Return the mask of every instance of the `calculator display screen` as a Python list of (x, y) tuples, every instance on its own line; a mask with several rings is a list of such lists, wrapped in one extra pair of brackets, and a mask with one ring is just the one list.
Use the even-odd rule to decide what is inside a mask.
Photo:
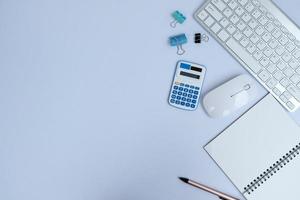
[(196, 79), (200, 79), (200, 75), (193, 74), (182, 71), (180, 71), (180, 75), (185, 76)]

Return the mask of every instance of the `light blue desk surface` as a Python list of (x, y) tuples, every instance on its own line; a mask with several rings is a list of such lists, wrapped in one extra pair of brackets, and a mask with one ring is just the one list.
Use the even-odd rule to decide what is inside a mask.
[[(200, 199), (213, 200), (217, 198), (178, 182), (177, 176), (185, 176), (195, 179), (238, 197), (239, 193), (203, 149), (204, 145), (219, 133), (247, 109), (227, 118), (215, 120), (207, 117), (201, 106), (194, 113), (173, 108), (166, 103), (176, 63), (180, 58), (206, 65), (208, 70), (203, 90), (203, 94), (225, 81), (246, 71), (212, 38), (207, 44), (197, 45), (193, 43), (193, 33), (204, 30), (192, 19), (192, 14), (203, 1), (199, 0), (148, 1), (128, 0), (123, 1), (85, 0), (30, 0), (26, 1), (2, 0), (0, 5), (0, 196), (2, 200), (158, 200)], [(167, 43), (168, 36), (184, 32), (189, 36), (190, 43), (184, 46), (188, 53), (181, 57), (176, 55), (176, 48), (169, 47)], [(300, 25), (299, 2), (295, 0), (277, 0), (283, 9), (289, 11), (294, 20)], [(188, 16), (187, 21), (175, 29), (169, 28), (170, 13), (178, 8)], [(265, 89), (260, 88), (260, 98), (266, 93)], [(300, 119), (299, 112), (295, 117)]]

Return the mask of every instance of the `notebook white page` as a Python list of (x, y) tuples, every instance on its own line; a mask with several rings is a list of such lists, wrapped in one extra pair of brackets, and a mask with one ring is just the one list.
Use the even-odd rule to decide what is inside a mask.
[[(300, 128), (289, 116), (281, 105), (269, 94), (228, 128), (224, 131), (205, 147), (206, 150), (215, 161), (236, 186), (244, 195), (248, 200), (284, 199), (299, 198), (300, 191), (297, 187), (297, 181), (300, 180), (300, 156), (294, 158), (293, 155), (298, 153), (299, 147), (300, 137)], [(271, 171), (278, 171), (268, 178), (260, 175)], [(280, 171), (269, 168), (274, 164), (282, 164), (282, 168), (279, 166)], [(292, 157), (284, 158), (282, 157), (291, 151)], [(283, 165), (284, 161), (289, 160), (289, 164)], [(281, 162), (275, 163), (281, 159)], [(247, 185), (252, 186), (254, 187), (247, 187)]]

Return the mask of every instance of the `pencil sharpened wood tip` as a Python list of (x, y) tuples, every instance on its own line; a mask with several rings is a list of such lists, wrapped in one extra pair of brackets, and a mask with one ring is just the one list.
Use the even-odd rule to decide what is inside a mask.
[(182, 177), (178, 177), (180, 180), (186, 183), (188, 183), (189, 179)]

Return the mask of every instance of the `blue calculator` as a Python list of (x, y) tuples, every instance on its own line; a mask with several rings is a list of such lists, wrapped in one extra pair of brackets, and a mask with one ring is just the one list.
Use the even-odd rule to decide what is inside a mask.
[(199, 99), (203, 82), (205, 77), (206, 69), (204, 66), (197, 64), (185, 61), (178, 61), (177, 65), (172, 86), (169, 97), (169, 104), (175, 107), (183, 109), (192, 111), (197, 109), (199, 103)]

